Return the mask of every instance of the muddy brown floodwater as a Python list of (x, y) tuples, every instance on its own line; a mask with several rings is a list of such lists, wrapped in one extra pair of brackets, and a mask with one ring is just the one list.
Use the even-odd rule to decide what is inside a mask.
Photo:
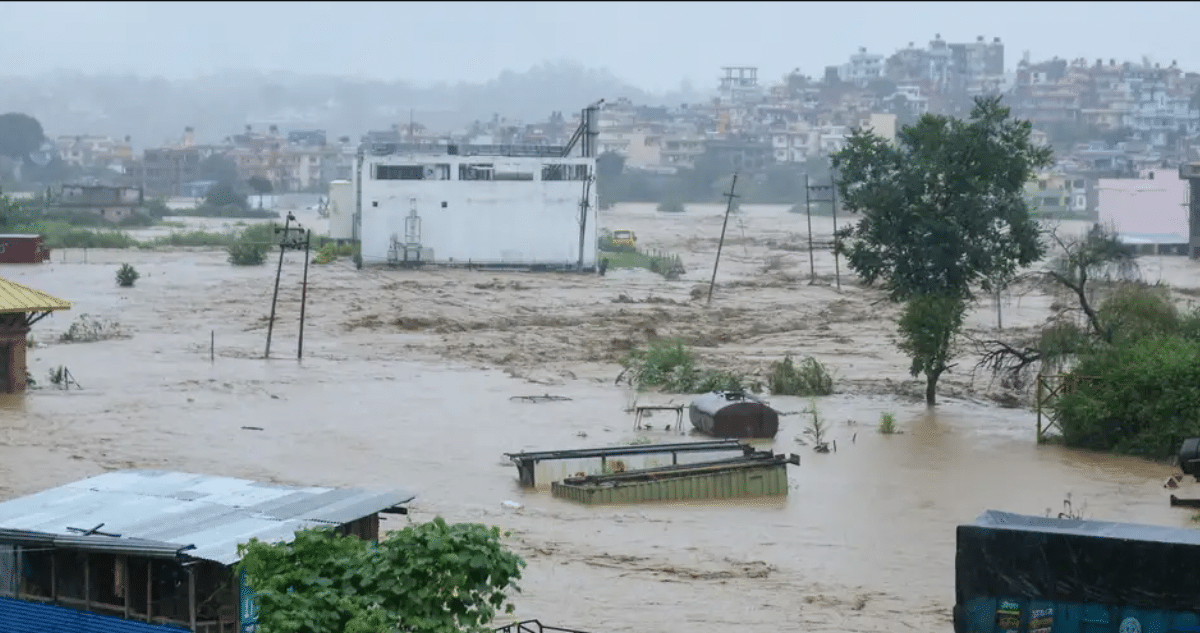
[[(955, 526), (990, 508), (1033, 514), (1059, 511), (1067, 494), (1093, 518), (1190, 525), (1190, 513), (1169, 509), (1162, 484), (1172, 467), (1034, 444), (1034, 414), (993, 403), (988, 380), (961, 369), (943, 380), (941, 405), (929, 413), (894, 344), (893, 309), (842, 269), (841, 291), (834, 287), (832, 258), (826, 250), (815, 254), (816, 284), (810, 284), (804, 219), (781, 208), (748, 206), (731, 221), (712, 309), (693, 299), (693, 289), (708, 281), (721, 223), (720, 206), (698, 206), (681, 215), (658, 214), (649, 205), (624, 205), (602, 214), (601, 227), (635, 229), (643, 246), (679, 253), (689, 270), (682, 280), (667, 281), (644, 271), (612, 270), (604, 276), (445, 271), (356, 270), (346, 261), (311, 268), (304, 361), (295, 361), (302, 259), (288, 254), (270, 362), (262, 360), (274, 267), (232, 268), (221, 252), (57, 251), (48, 265), (0, 267), (1, 275), (71, 300), (75, 308), (35, 325), (30, 371), (42, 382), (54, 366), (66, 365), (84, 389), (68, 391), (43, 388), (0, 400), (0, 498), (24, 494), (115, 468), (168, 468), (306, 484), (407, 487), (419, 493), (412, 518), (488, 522), (513, 531), (512, 545), (529, 560), (517, 615), (589, 630), (680, 632), (735, 626), (742, 632), (950, 630)], [(614, 444), (645, 436), (666, 441), (666, 431), (634, 432), (628, 409), (636, 395), (612, 383), (622, 351), (656, 336), (683, 336), (714, 366), (760, 369), (786, 353), (815, 355), (836, 371), (838, 394), (817, 400), (839, 450), (822, 456), (799, 444), (801, 416), (784, 416), (773, 449), (801, 454), (786, 503), (585, 508), (519, 489), (502, 452)], [(1043, 322), (1054, 299), (1031, 291), (1002, 299), (1003, 324), (1009, 333)], [(1196, 295), (1196, 263), (1166, 257), (1143, 259), (1143, 274)], [(81, 313), (118, 323), (124, 337), (91, 343), (55, 342)], [(968, 323), (977, 332), (996, 326), (996, 305), (984, 301)], [(135, 288), (117, 288), (113, 274), (126, 261), (143, 273)], [(881, 412), (895, 412), (902, 433), (884, 437), (874, 430)], [(547, 393), (573, 399), (532, 405), (509, 397)], [(772, 401), (782, 412), (800, 411), (807, 402), (783, 396)], [(640, 402), (687, 402), (686, 396), (642, 394)], [(815, 217), (814, 227), (828, 239), (830, 220)]]

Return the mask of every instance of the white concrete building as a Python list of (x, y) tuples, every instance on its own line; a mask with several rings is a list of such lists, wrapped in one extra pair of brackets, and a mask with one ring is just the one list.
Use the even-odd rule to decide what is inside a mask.
[(361, 176), (361, 191), (356, 191), (359, 235), (363, 265), (423, 262), (450, 265), (500, 265), (590, 269), (596, 266), (597, 197), (594, 183), (595, 159), (435, 154), (393, 154), (384, 156), (364, 155), (361, 170), (355, 169), (355, 180)]

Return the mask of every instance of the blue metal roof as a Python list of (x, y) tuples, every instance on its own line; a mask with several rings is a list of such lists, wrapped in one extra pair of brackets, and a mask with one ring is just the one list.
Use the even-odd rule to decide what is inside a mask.
[[(253, 538), (269, 542), (289, 542), (297, 531), (311, 527), (340, 525), (411, 501), (416, 495), (401, 490), (374, 492), (364, 490), (285, 486), (233, 478), (154, 470), (116, 471), (24, 497), (0, 503), (0, 542), (26, 542), (45, 539), (81, 549), (145, 549), (157, 552), (187, 550), (185, 555), (229, 565), (238, 561), (237, 547)], [(120, 537), (80, 534), (101, 524), (100, 532)]]
[(184, 629), (152, 624), (80, 611), (57, 606), (0, 597), (0, 633), (181, 633)]

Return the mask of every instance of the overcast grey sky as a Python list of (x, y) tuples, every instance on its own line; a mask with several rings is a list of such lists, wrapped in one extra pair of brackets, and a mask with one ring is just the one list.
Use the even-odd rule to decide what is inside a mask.
[(704, 2), (682, 3), (628, 2), (411, 2), (397, 3), (311, 2), (258, 3), (188, 2), (3, 2), (0, 13), (0, 75), (31, 75), (54, 69), (183, 77), (225, 69), (286, 70), (427, 83), (488, 80), (506, 69), (521, 71), (541, 62), (568, 59), (608, 70), (637, 86), (654, 91), (677, 87), (685, 77), (700, 87), (711, 87), (722, 65), (759, 66), (761, 78), (773, 80), (795, 67), (818, 77), (825, 66), (842, 63), (860, 46), (888, 55), (912, 41), (922, 46), (938, 32), (949, 41), (973, 41), (977, 36), (1002, 37), (1010, 70), (1028, 49), (1035, 61), (1055, 56), (1139, 60), (1144, 54), (1165, 65), (1176, 59), (1185, 69), (1200, 71), (1200, 48), (1193, 39), (1200, 17), (1198, 2), (888, 2)]

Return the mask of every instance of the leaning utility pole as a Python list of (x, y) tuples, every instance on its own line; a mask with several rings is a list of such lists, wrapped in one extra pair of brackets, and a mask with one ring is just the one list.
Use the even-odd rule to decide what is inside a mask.
[[(290, 226), (290, 222), (295, 219), (293, 214), (289, 212), (285, 220), (285, 225), (282, 231), (282, 236), (280, 240), (280, 251), (274, 288), (271, 308), (268, 325), (268, 330), (264, 358), (269, 358), (274, 321), (275, 321), (277, 301), (282, 267)], [(279, 234), (282, 229), (276, 228), (274, 233)]]
[(731, 187), (728, 193), (724, 194), (728, 199), (726, 212), (724, 218), (716, 256), (714, 263), (714, 268), (706, 303), (706, 307), (712, 304), (711, 302), (716, 279), (719, 262), (729, 217), (732, 210), (734, 199), (737, 197), (734, 192), (736, 187), (737, 173), (735, 172), (732, 178)]
[(300, 312), (299, 321), (298, 360), (302, 359), (302, 355), (304, 338), (305, 313), (307, 289), (307, 278), (309, 267), (311, 240), (311, 229), (307, 229), (304, 246), (305, 250), (305, 257), (302, 287)]

